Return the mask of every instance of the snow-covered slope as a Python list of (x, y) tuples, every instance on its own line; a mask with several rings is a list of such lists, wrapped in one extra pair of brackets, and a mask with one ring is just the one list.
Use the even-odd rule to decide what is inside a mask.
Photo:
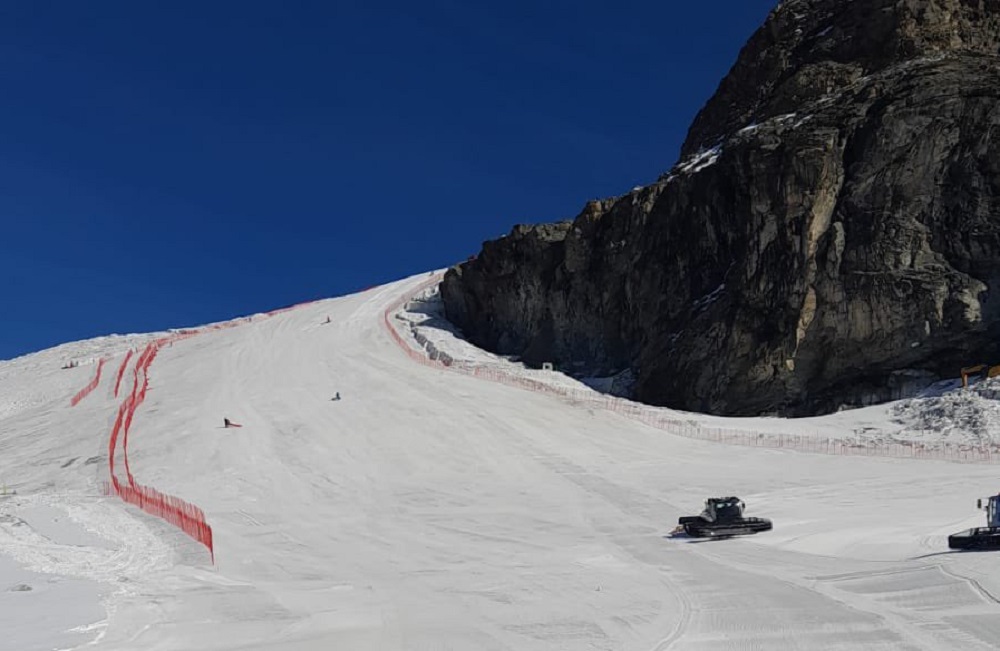
[[(382, 322), (384, 308), (428, 279), (425, 274), (356, 295), (323, 301), (164, 346), (150, 369), (150, 388), (129, 433), (130, 465), (137, 480), (202, 507), (214, 531), (215, 565), (205, 549), (175, 528), (100, 492), (107, 473), (108, 434), (116, 413), (114, 373), (127, 351), (150, 340), (147, 336), (82, 342), (0, 365), (0, 480), (16, 493), (0, 498), (0, 610), (11, 649), (94, 648), (107, 650), (364, 649), (546, 650), (557, 649), (994, 649), (1000, 642), (1000, 554), (946, 554), (946, 534), (980, 522), (973, 501), (997, 490), (995, 466), (825, 455), (730, 446), (675, 436), (606, 410), (415, 363), (393, 342)], [(747, 538), (705, 543), (666, 538), (679, 515), (696, 513), (706, 496), (732, 494), (746, 498), (750, 514), (773, 518), (775, 531)], [(62, 370), (69, 359), (93, 360), (110, 356), (98, 388), (73, 408), (69, 398), (92, 378), (93, 363)], [(242, 424), (238, 429), (222, 428), (224, 416)]]

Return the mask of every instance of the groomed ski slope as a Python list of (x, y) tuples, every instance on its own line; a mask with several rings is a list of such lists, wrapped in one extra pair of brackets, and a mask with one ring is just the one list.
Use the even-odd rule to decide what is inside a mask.
[[(354, 295), (320, 302), (178, 342), (162, 350), (150, 369), (151, 385), (128, 441), (131, 469), (138, 480), (202, 507), (214, 531), (215, 556), (169, 525), (100, 492), (107, 470), (107, 437), (119, 402), (113, 399), (114, 371), (128, 349), (145, 344), (152, 336), (115, 337), (69, 345), (0, 364), (0, 481), (18, 494), (0, 497), (0, 612), (10, 649), (191, 650), (637, 650), (996, 649), (1000, 644), (1000, 553), (947, 553), (946, 534), (981, 523), (974, 499), (1000, 490), (996, 466), (822, 455), (739, 447), (679, 438), (608, 412), (594, 411), (548, 396), (415, 364), (392, 342), (381, 320), (386, 306), (427, 279), (422, 275)], [(678, 516), (697, 513), (705, 496), (743, 496), (750, 514), (774, 519), (775, 531), (746, 538), (705, 542), (666, 538)], [(62, 371), (65, 360), (111, 356), (97, 390), (73, 408), (69, 398), (92, 378), (93, 364)], [(244, 426), (222, 429), (224, 416)]]

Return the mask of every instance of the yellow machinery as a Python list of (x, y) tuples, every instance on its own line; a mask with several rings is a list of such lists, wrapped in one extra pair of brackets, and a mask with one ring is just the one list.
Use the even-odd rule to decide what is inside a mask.
[(985, 379), (1000, 376), (1000, 365), (995, 366), (991, 366), (984, 364), (980, 364), (962, 368), (961, 373), (962, 384), (963, 388), (967, 388), (969, 384), (969, 378)]

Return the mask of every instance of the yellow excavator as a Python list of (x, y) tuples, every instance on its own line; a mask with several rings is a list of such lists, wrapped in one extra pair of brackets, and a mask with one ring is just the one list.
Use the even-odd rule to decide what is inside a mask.
[(970, 377), (974, 379), (985, 379), (1000, 376), (1000, 365), (994, 366), (990, 366), (986, 364), (980, 364), (962, 368), (961, 373), (962, 384), (963, 388), (968, 388)]

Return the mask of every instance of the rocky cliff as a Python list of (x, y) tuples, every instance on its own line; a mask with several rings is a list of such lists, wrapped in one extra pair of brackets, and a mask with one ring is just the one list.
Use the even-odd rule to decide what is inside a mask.
[(485, 243), (479, 256), (448, 271), (442, 289), (447, 315), (474, 343), (494, 351), (604, 374), (633, 369), (636, 397), (644, 402), (730, 415), (815, 413), (897, 396), (933, 377), (956, 377), (959, 366), (1000, 358), (1000, 0), (785, 0), (746, 45), (733, 68), (691, 126), (679, 163), (655, 183), (617, 198), (589, 203), (574, 221), (551, 225), (517, 227), (506, 237)]

